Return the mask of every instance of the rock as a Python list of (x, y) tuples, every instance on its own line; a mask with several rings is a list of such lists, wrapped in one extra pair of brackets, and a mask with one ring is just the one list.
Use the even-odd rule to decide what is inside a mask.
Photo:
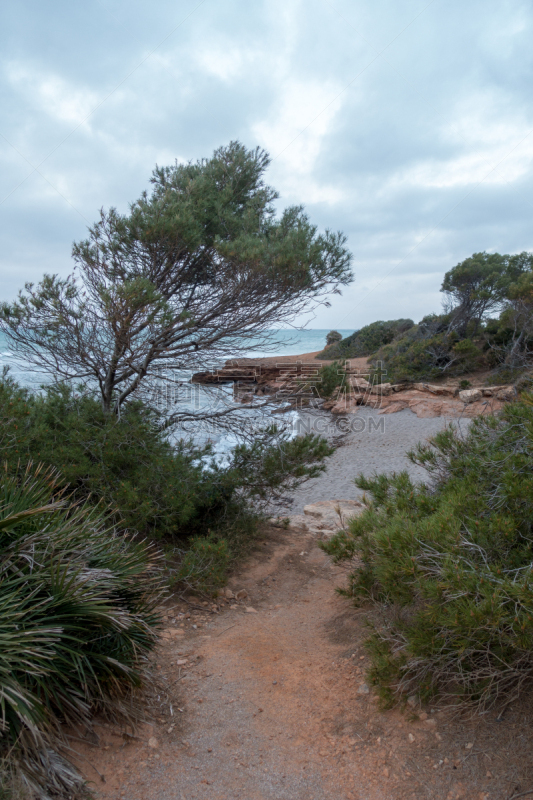
[(411, 733), (409, 733), (408, 736), (408, 741), (411, 743), (415, 742), (415, 736)]
[(224, 590), (224, 596), (229, 599), (231, 599), (235, 597), (235, 596), (232, 590), (228, 588), (227, 588), (225, 589)]
[(474, 745), (473, 744), (472, 742), (465, 744), (465, 749), (470, 750), (468, 749), (472, 749)]
[(481, 389), (467, 389), (459, 392), (459, 399), (466, 404), (472, 403), (481, 399), (483, 395)]
[(418, 418), (432, 418), (441, 416), (442, 404), (437, 401), (428, 399), (428, 400), (413, 399), (409, 403), (409, 407), (412, 412), (415, 413)]
[(415, 387), (413, 383), (409, 383), (405, 382), (407, 383), (403, 383), (395, 384), (391, 385), (392, 392), (396, 393), (398, 392), (402, 392), (411, 390)]
[(151, 737), (148, 741), (148, 747), (152, 748), (153, 749), (157, 748), (159, 745), (157, 740), (155, 737)]
[(252, 607), (245, 607), (245, 612), (248, 613), (258, 613), (256, 609)]
[(362, 396), (356, 395), (352, 395), (337, 401), (329, 409), (332, 414), (341, 414), (356, 413)]
[(415, 383), (413, 386), (414, 389), (423, 392), (429, 393), (434, 395), (441, 396), (447, 395), (450, 396), (454, 396), (456, 389), (453, 387), (434, 385), (426, 383)]
[(249, 597), (248, 592), (244, 589), (240, 589), (242, 590), (237, 591), (235, 595), (236, 599), (241, 600), (243, 600)]
[(369, 382), (365, 379), (358, 376), (348, 377), (347, 382), (351, 386), (356, 390), (363, 391), (369, 388), (370, 386)]
[(384, 777), (389, 778), (390, 772), (390, 771), (388, 767), (384, 767), (383, 771)]
[(358, 694), (369, 694), (370, 690), (367, 684), (363, 682), (359, 687), (357, 691)]
[(359, 513), (364, 509), (363, 505), (359, 502), (354, 500), (332, 500), (330, 501), (319, 501), (304, 507), (304, 515), (312, 518), (317, 526), (323, 530), (335, 531), (346, 524), (347, 520)]
[(409, 407), (409, 403), (405, 400), (395, 400), (385, 407), (381, 409), (378, 413), (380, 415), (397, 413)]
[(516, 390), (512, 385), (507, 387), (503, 387), (498, 390), (494, 395), (496, 399), (501, 401), (508, 402), (514, 400), (516, 396)]
[(392, 385), (389, 383), (384, 383), (380, 384), (374, 384), (370, 389), (370, 393), (385, 396), (392, 394)]
[(415, 708), (418, 704), (418, 700), (417, 696), (413, 695), (407, 698), (407, 703), (410, 707)]
[(176, 666), (183, 666), (187, 664), (187, 659), (178, 659), (176, 662)]
[(425, 724), (430, 727), (436, 727), (437, 723), (435, 719), (431, 718), (425, 720)]

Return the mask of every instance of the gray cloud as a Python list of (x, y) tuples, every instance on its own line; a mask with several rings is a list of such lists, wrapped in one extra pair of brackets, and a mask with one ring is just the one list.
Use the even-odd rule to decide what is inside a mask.
[(531, 34), (533, 11), (528, 3), (482, 0), (441, 2), (318, 0), (259, 0), (251, 5), (243, 0), (166, 2), (88, 0), (85, 4), (54, 3), (25, 2), (4, 6), (0, 96), (4, 114), (0, 131), (2, 242), (0, 266), (4, 299), (12, 296), (25, 280), (38, 280), (44, 271), (69, 272), (71, 241), (82, 237), (102, 205), (124, 208), (146, 187), (154, 164), (200, 158), (233, 138), (267, 147), (273, 158), (269, 179), (282, 193), (280, 205), (303, 203), (318, 226), (345, 230), (355, 257), (356, 283), (314, 316), (315, 327), (357, 327), (378, 318), (419, 317), (440, 307), (439, 287), (445, 271), (472, 252), (485, 249), (512, 252), (533, 248), (531, 224), (533, 122)]

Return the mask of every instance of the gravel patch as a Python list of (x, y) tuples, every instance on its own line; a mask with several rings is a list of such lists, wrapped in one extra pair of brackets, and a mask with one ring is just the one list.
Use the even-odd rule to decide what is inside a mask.
[(302, 427), (311, 423), (311, 429), (329, 436), (345, 434), (345, 442), (327, 462), (327, 469), (322, 475), (307, 482), (292, 494), (293, 503), (279, 512), (301, 513), (305, 505), (323, 500), (342, 499), (360, 500), (363, 492), (354, 485), (354, 479), (359, 472), (369, 477), (376, 473), (390, 473), (407, 470), (414, 480), (423, 481), (428, 473), (413, 464), (406, 458), (406, 452), (415, 447), (417, 442), (426, 440), (451, 423), (464, 434), (471, 422), (469, 418), (451, 420), (445, 417), (419, 418), (408, 409), (391, 415), (379, 415), (378, 411), (367, 407), (361, 407), (356, 415), (336, 416), (323, 414), (311, 416), (302, 414)]

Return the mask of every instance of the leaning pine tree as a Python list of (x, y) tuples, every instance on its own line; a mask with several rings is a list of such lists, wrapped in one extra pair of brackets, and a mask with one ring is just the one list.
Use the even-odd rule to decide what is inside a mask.
[(123, 403), (138, 393), (143, 380), (160, 372), (195, 371), (253, 348), (275, 346), (271, 331), (294, 319), (351, 280), (350, 255), (341, 232), (318, 233), (301, 207), (289, 207), (277, 218), (273, 203), (279, 195), (262, 179), (270, 160), (266, 152), (233, 142), (215, 152), (210, 159), (154, 169), (151, 192), (145, 192), (123, 216), (114, 209), (101, 212), (100, 219), (90, 230), (88, 239), (74, 245), (75, 274), (65, 278), (47, 275), (37, 286), (28, 283), (16, 302), (0, 308), (0, 327), (22, 358), (59, 379), (97, 386), (105, 412), (118, 413)]

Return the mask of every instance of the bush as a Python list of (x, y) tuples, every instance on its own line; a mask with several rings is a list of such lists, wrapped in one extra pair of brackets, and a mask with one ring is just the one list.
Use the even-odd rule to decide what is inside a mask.
[(370, 478), (359, 476), (355, 483), (373, 497), (364, 513), (350, 523), (349, 530), (335, 537), (323, 548), (338, 561), (358, 555), (362, 561), (352, 574), (348, 591), (359, 604), (370, 599), (381, 613), (367, 645), (373, 659), (369, 680), (379, 687), (382, 699), (389, 704), (416, 692), (424, 701), (438, 695), (486, 708), (499, 699), (507, 700), (533, 679), (533, 479), (533, 395), (505, 407), (501, 417), (476, 418), (464, 439), (451, 428), (439, 433), (429, 444), (419, 445), (409, 458), (428, 471), (429, 485), (415, 485), (406, 473)]
[(339, 361), (335, 361), (331, 364), (322, 366), (318, 373), (318, 380), (316, 384), (316, 390), (320, 397), (325, 398), (330, 398), (338, 387), (342, 386), (345, 381), (345, 373)]
[(34, 798), (73, 792), (81, 787), (81, 779), (66, 759), (62, 725), (90, 726), (95, 711), (115, 720), (132, 720), (136, 713), (135, 691), (147, 681), (147, 657), (156, 642), (157, 604), (160, 592), (160, 571), (155, 552), (143, 544), (135, 544), (116, 534), (99, 509), (69, 504), (57, 490), (55, 473), (29, 467), (19, 479), (3, 472), (0, 485), (0, 689), (2, 712), (2, 737), (0, 741), (0, 756), (4, 772), (4, 783), (21, 783)]
[[(140, 402), (131, 402), (123, 408), (120, 418), (103, 412), (98, 400), (90, 396), (77, 394), (65, 386), (48, 389), (38, 396), (18, 387), (11, 379), (0, 380), (0, 456), (14, 475), (29, 459), (59, 469), (61, 485), (69, 490), (76, 501), (102, 502), (109, 507), (117, 527), (161, 540), (169, 551), (169, 557), (183, 557), (189, 539), (208, 537), (226, 541), (229, 561), (243, 554), (256, 533), (263, 512), (308, 478), (319, 474), (324, 468), (324, 459), (333, 452), (325, 440), (315, 436), (302, 436), (290, 441), (273, 426), (257, 435), (252, 444), (238, 446), (223, 466), (211, 459), (211, 449), (197, 447), (191, 442), (172, 443), (161, 429), (158, 417)], [(200, 557), (194, 572), (204, 589), (215, 590), (223, 578), (220, 570), (210, 576), (204, 571)], [(188, 574), (193, 549), (184, 574)]]
[(326, 348), (336, 343), (341, 341), (343, 337), (339, 332), (335, 330), (331, 330), (327, 335), (326, 340)]
[(400, 338), (378, 350), (372, 359), (373, 363), (383, 362), (386, 372), (388, 381), (395, 383), (428, 380), (433, 380), (443, 376), (457, 376), (486, 366), (486, 359), (483, 352), (483, 340), (474, 340), (468, 337), (460, 339), (457, 332), (448, 330), (449, 315), (429, 315)]
[(77, 394), (65, 385), (48, 389), (38, 396), (18, 387), (11, 379), (0, 382), (0, 450), (2, 459), (8, 463), (12, 472), (16, 471), (19, 461), (24, 464), (30, 459), (58, 469), (62, 480), (77, 500), (103, 501), (114, 514), (116, 523), (126, 528), (155, 537), (175, 536), (187, 526), (191, 529), (200, 524), (203, 511), (221, 504), (223, 500), (209, 481), (201, 464), (202, 451), (186, 443), (174, 447), (160, 430), (157, 417), (139, 402), (131, 402), (124, 408), (120, 418), (104, 413), (98, 400), (90, 396)]
[(391, 342), (398, 336), (403, 334), (413, 326), (414, 322), (408, 318), (388, 321), (377, 321), (364, 327), (337, 343), (333, 344), (316, 357), (321, 358), (347, 359), (368, 356), (374, 353), (381, 347)]

